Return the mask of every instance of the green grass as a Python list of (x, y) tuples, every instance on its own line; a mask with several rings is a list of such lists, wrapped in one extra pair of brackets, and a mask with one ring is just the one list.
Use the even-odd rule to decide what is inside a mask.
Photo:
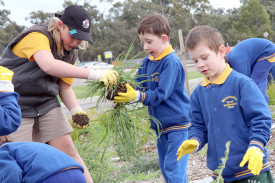
[(73, 89), (76, 95), (77, 99), (81, 99), (85, 97), (84, 93), (85, 95), (85, 91), (87, 91), (87, 85), (83, 86), (81, 86), (73, 87)]
[(273, 83), (269, 85), (268, 84), (267, 90), (267, 94), (269, 97), (269, 105), (275, 105), (275, 84)]
[[(73, 89), (78, 100), (79, 99), (84, 99), (86, 94), (87, 89), (88, 91), (87, 85), (83, 85), (85, 86), (81, 86), (73, 87)], [(59, 102), (62, 102), (59, 96), (58, 97)]]
[(188, 79), (188, 80), (195, 79), (203, 77), (203, 74), (202, 74), (196, 70), (197, 71), (190, 71), (187, 73)]
[[(86, 129), (75, 129), (71, 134), (74, 144), (89, 170), (93, 179), (97, 183), (111, 183), (139, 181), (149, 180), (153, 180), (160, 177), (161, 173), (159, 168), (157, 155), (154, 153), (150, 153), (144, 150), (145, 149), (143, 145), (139, 146), (138, 159), (134, 159), (130, 162), (124, 161), (123, 159), (117, 160), (113, 160), (114, 157), (119, 157), (118, 152), (117, 154), (114, 138), (110, 138), (111, 140), (109, 143), (108, 147), (103, 159), (101, 161), (102, 155), (106, 144), (106, 140), (102, 140), (106, 134), (106, 129), (103, 124), (99, 121), (97, 119), (104, 115), (105, 111), (98, 111), (95, 109), (89, 109), (88, 112), (90, 119), (90, 126)], [(156, 141), (156, 135), (151, 135), (149, 141), (147, 138), (147, 142)], [(154, 134), (152, 130), (148, 126), (147, 130)]]

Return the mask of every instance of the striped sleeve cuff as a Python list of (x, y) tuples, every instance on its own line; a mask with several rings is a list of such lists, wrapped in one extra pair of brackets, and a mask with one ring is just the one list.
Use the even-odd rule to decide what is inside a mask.
[(253, 140), (252, 140), (249, 145), (249, 147), (250, 147), (254, 146), (260, 148), (263, 152), (264, 150), (264, 146), (261, 142)]
[(140, 96), (138, 101), (143, 103), (145, 99), (145, 93), (140, 92)]

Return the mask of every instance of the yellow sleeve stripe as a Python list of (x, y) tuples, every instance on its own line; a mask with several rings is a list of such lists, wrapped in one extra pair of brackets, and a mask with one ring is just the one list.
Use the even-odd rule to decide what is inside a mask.
[(166, 132), (171, 130), (182, 129), (187, 128), (191, 126), (191, 123), (187, 123), (189, 124), (177, 126), (173, 126), (168, 128), (166, 128), (160, 131), (163, 132), (161, 133)]
[(272, 63), (273, 62), (275, 62), (275, 53), (273, 53), (273, 54), (259, 59), (256, 61), (267, 60)]
[[(235, 174), (235, 177), (239, 177), (244, 176), (252, 173), (251, 172), (250, 170), (245, 170), (240, 172), (239, 172)], [(269, 167), (270, 165), (268, 161), (267, 163), (263, 165), (262, 170), (263, 170)], [(218, 176), (218, 174), (214, 172), (213, 172), (212, 176), (217, 178)]]
[(142, 95), (141, 102), (143, 103), (145, 99), (145, 93), (141, 93)]
[(253, 144), (258, 145), (263, 148), (263, 144), (262, 144), (259, 142), (255, 141), (251, 141), (250, 144), (253, 145)]

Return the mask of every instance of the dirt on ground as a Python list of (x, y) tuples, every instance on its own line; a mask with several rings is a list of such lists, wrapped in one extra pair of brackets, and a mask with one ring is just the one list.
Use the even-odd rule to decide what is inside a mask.
[[(212, 173), (207, 167), (206, 162), (206, 148), (203, 148), (202, 150), (196, 153), (190, 154), (188, 162), (187, 171), (187, 182), (190, 183), (194, 181), (203, 179), (207, 177), (211, 177)], [(271, 137), (267, 145), (267, 146), (269, 153), (269, 162), (271, 166), (271, 170), (274, 178), (275, 176), (275, 131), (274, 131), (272, 132), (271, 133)], [(165, 183), (164, 179), (162, 177), (151, 181), (145, 181), (141, 183)], [(157, 150), (154, 148), (153, 148), (153, 149)]]
[[(204, 155), (201, 153), (194, 153), (196, 154), (191, 154), (189, 159), (188, 161), (187, 174), (188, 178), (188, 182), (192, 182), (193, 181), (202, 179), (206, 177), (210, 177), (212, 173), (213, 172), (209, 170), (206, 165), (206, 155)], [(273, 131), (272, 133), (271, 131), (271, 136), (269, 141), (266, 147), (268, 148), (269, 154), (269, 162), (271, 166), (271, 170), (274, 177), (275, 177), (275, 131)]]

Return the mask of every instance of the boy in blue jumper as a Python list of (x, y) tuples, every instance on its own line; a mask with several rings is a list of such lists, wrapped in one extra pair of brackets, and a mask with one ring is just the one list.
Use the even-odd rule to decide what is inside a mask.
[(238, 43), (226, 56), (231, 67), (238, 72), (244, 74), (254, 80), (254, 81), (260, 89), (264, 96), (268, 103), (268, 95), (266, 94), (267, 84), (268, 75), (272, 68), (274, 64), (275, 60), (275, 44), (267, 39), (259, 38), (249, 38)]
[[(219, 165), (226, 149), (225, 145), (227, 141), (231, 141), (229, 152), (229, 158), (226, 163), (222, 175), (226, 183), (230, 182), (239, 183), (255, 182), (268, 183), (273, 183), (273, 179), (268, 161), (268, 152), (265, 146), (269, 140), (272, 120), (268, 105), (259, 89), (253, 80), (242, 74), (235, 71), (226, 63), (224, 41), (220, 33), (214, 28), (207, 26), (199, 26), (192, 29), (189, 33), (186, 39), (186, 48), (195, 64), (197, 70), (205, 76), (204, 81), (196, 87), (191, 96), (190, 103), (190, 116), (192, 125), (189, 130), (189, 135), (188, 140), (184, 141), (178, 150), (177, 155), (179, 160), (187, 154), (201, 150), (208, 142), (207, 161), (207, 167), (213, 171), (218, 168)], [(215, 179), (218, 175), (213, 173), (212, 177)]]
[(17, 130), (21, 123), (21, 110), (17, 102), (19, 95), (14, 92), (14, 87), (12, 83), (13, 71), (1, 66), (0, 67), (0, 140), (0, 183), (20, 183), (24, 182), (35, 183), (53, 183), (57, 182), (62, 183), (85, 183), (86, 181), (83, 172), (83, 167), (72, 158), (64, 153), (48, 145), (42, 143), (28, 142), (9, 142), (11, 141), (6, 135), (10, 134)]
[(49, 145), (43, 143), (33, 142), (10, 142), (10, 139), (6, 136), (0, 136), (0, 183), (23, 183), (21, 182), (37, 183), (86, 183), (86, 181), (83, 172), (84, 172), (83, 167), (72, 158), (63, 152)]
[(187, 183), (186, 173), (188, 156), (184, 157), (180, 162), (177, 162), (176, 152), (181, 143), (187, 138), (188, 132), (187, 130), (190, 125), (188, 116), (189, 106), (189, 98), (185, 86), (185, 71), (179, 58), (173, 50), (169, 42), (170, 28), (168, 21), (165, 17), (157, 13), (153, 13), (144, 18), (140, 23), (138, 27), (138, 34), (145, 49), (150, 55), (144, 58), (137, 74), (137, 82), (144, 81), (140, 86), (146, 90), (144, 91), (135, 90), (129, 85), (127, 85), (127, 93), (119, 93), (119, 96), (114, 98), (114, 102), (120, 103), (123, 102), (133, 102), (131, 101), (141, 102), (148, 107), (149, 114), (157, 119), (161, 123), (159, 135), (158, 127), (155, 122), (151, 121), (151, 128), (154, 129), (159, 137), (157, 140), (157, 144), (160, 168), (167, 183)]
[(21, 123), (21, 110), (17, 102), (17, 100), (19, 96), (18, 94), (14, 92), (14, 87), (12, 83), (11, 83), (14, 72), (4, 67), (0, 66), (0, 135), (7, 135), (17, 130)]

